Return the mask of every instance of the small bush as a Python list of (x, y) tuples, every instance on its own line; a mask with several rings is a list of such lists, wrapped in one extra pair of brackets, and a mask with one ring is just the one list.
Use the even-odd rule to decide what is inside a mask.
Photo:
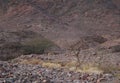
[(53, 46), (54, 46), (56, 45), (52, 42), (44, 38), (37, 38), (39, 39), (34, 39), (22, 42), (8, 42), (4, 43), (1, 47), (0, 45), (0, 51), (1, 57), (0, 55), (0, 60), (8, 60), (13, 59), (23, 54), (23, 55), (32, 54), (42, 54), (46, 52), (44, 51), (52, 47)]
[(46, 50), (52, 46), (54, 46), (53, 42), (50, 41), (46, 39), (33, 39), (33, 40), (25, 42), (23, 42), (22, 46), (23, 54), (43, 54), (45, 51)]

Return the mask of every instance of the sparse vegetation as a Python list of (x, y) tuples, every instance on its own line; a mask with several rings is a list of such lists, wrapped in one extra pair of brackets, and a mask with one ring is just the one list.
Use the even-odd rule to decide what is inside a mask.
[(51, 47), (54, 46), (54, 43), (46, 39), (34, 39), (30, 41), (23, 42), (22, 46), (23, 54), (43, 54), (45, 51), (46, 50)]
[(92, 64), (85, 64), (80, 67), (79, 68), (78, 66), (76, 70), (76, 62), (75, 61), (65, 62), (53, 61), (55, 62), (51, 61), (45, 61), (40, 59), (34, 58), (28, 60), (26, 59), (20, 59), (22, 60), (18, 62), (21, 64), (25, 64), (30, 65), (28, 64), (37, 65), (41, 65), (42, 67), (53, 68), (63, 68), (73, 71), (79, 72), (90, 73), (94, 73), (99, 74), (103, 73), (103, 70), (97, 66), (93, 66)]
[(0, 37), (0, 60), (9, 60), (17, 57), (23, 54), (23, 55), (30, 54), (42, 54), (46, 51), (44, 50), (48, 50), (51, 47), (56, 45), (51, 41), (45, 38), (38, 34), (33, 32), (34, 31), (24, 29), (23, 30), (15, 31), (5, 31), (1, 30), (0, 33), (1, 31), (0, 35), (1, 39)]
[[(8, 32), (1, 31), (0, 36), (1, 36), (0, 43), (0, 51), (1, 57), (0, 55), (0, 60), (9, 60), (17, 57), (23, 54), (40, 54), (44, 53), (44, 51), (53, 46), (55, 46), (53, 42), (48, 40), (49, 39), (46, 39), (35, 33), (31, 31), (22, 30), (20, 31), (14, 32), (10, 32), (6, 31)], [(14, 39), (15, 38), (17, 39)]]
[[(82, 60), (81, 62), (79, 55), (80, 57), (80, 54), (81, 50), (89, 48), (88, 47), (88, 46), (85, 40), (81, 39), (79, 41), (74, 44), (70, 46), (70, 50), (74, 53), (73, 55), (75, 56), (77, 60), (76, 69), (81, 66)], [(83, 58), (83, 60), (84, 60), (84, 59)]]

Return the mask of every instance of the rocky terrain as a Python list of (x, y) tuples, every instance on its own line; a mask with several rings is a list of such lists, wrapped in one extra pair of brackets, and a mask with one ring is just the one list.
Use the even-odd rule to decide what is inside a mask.
[(0, 83), (120, 83), (120, 1), (118, 0), (59, 0), (0, 0)]
[(5, 62), (1, 62), (0, 65), (0, 83), (119, 83), (119, 80), (116, 78), (111, 74), (94, 74), (94, 73), (92, 74), (76, 72), (66, 70), (62, 69), (57, 69), (51, 68), (53, 69), (41, 67), (40, 65), (26, 65), (16, 64), (18, 63), (13, 64)]

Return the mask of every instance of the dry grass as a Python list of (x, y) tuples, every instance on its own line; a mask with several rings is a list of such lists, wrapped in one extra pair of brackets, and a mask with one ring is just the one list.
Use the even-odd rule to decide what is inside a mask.
[[(20, 63), (23, 64), (29, 64), (36, 65), (40, 65), (44, 67), (51, 68), (63, 68), (68, 69), (72, 71), (80, 72), (87, 73), (93, 73), (100, 74), (105, 72), (106, 73), (111, 72), (116, 70), (120, 70), (119, 66), (118, 68), (117, 68), (110, 66), (112, 67), (105, 66), (107, 67), (103, 66), (105, 67), (101, 66), (99, 66), (95, 65), (97, 66), (90, 64), (83, 64), (80, 68), (79, 66), (76, 70), (76, 64), (77, 62), (76, 61), (66, 62), (62, 63), (64, 62), (60, 62), (54, 61), (55, 62), (49, 61), (44, 61), (39, 59), (33, 58), (31, 59), (27, 59), (29, 60), (25, 59), (21, 60)], [(120, 75), (118, 74), (115, 75), (120, 78)]]
[(33, 58), (34, 59), (28, 59), (30, 60), (24, 59), (23, 59), (19, 62), (22, 64), (30, 64), (34, 65), (41, 64), (43, 62), (41, 60)]
[(62, 67), (61, 64), (57, 63), (47, 62), (43, 62), (42, 65), (43, 67), (54, 68), (61, 68)]
[(26, 60), (28, 59), (24, 59), (19, 62), (22, 64), (29, 64), (36, 65), (40, 65), (44, 67), (51, 68), (64, 68), (70, 70), (71, 71), (82, 72), (86, 73), (84, 72), (91, 73), (96, 73), (99, 74), (104, 72), (99, 68), (97, 66), (87, 65), (82, 65), (82, 67), (78, 67), (76, 70), (76, 64), (77, 62), (76, 61), (66, 62), (61, 62), (53, 61), (55, 62), (49, 61), (44, 61), (39, 59), (33, 58), (31, 59)]
[(60, 68), (61, 66), (61, 64), (59, 63), (55, 63), (47, 61), (40, 60), (40, 59), (33, 58), (31, 59), (26, 60), (28, 59), (22, 59), (20, 62), (20, 64), (27, 64), (38, 65), (42, 65), (43, 67), (54, 68)]
[(32, 58), (30, 59), (22, 59), (18, 62), (21, 64), (28, 64), (37, 65), (41, 65), (42, 67), (53, 68), (62, 68), (72, 71), (80, 72), (87, 73), (93, 73), (97, 74), (106, 73), (113, 73), (116, 77), (120, 78), (120, 74), (118, 72), (117, 74), (113, 72), (117, 71), (120, 71), (120, 67), (116, 67), (111, 65), (107, 65), (101, 64), (101, 65), (89, 63), (90, 64), (86, 63), (88, 64), (83, 63), (82, 65), (76, 68), (77, 61), (70, 61), (66, 62), (56, 61), (47, 61), (49, 60), (44, 61), (37, 58)]
[(92, 73), (100, 74), (104, 72), (104, 70), (103, 70), (96, 65), (90, 64), (83, 64), (85, 65), (81, 65), (83, 66), (81, 67), (83, 72)]

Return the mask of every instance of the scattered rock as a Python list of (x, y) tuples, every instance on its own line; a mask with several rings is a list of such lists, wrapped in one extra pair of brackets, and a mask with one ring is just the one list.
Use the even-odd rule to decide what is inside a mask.
[(112, 81), (116, 78), (111, 74), (90, 74), (77, 72), (65, 70), (66, 69), (58, 69), (50, 68), (52, 69), (42, 67), (39, 65), (31, 65), (13, 64), (6, 62), (0, 62), (0, 83), (100, 83), (104, 81), (106, 82), (104, 83), (107, 83), (107, 81)]

